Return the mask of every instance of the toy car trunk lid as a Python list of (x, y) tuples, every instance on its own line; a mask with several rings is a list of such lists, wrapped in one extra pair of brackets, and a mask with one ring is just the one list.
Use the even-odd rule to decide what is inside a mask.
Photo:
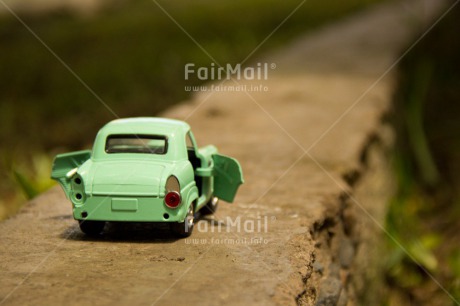
[(162, 191), (160, 188), (161, 179), (166, 166), (157, 163), (146, 161), (135, 161), (125, 160), (127, 161), (107, 162), (95, 162), (86, 176), (89, 181), (88, 192), (94, 195), (125, 195), (148, 196), (159, 196)]

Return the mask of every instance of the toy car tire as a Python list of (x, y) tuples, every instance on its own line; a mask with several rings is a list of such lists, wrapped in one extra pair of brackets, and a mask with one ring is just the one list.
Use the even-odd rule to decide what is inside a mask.
[(185, 218), (184, 222), (171, 223), (170, 226), (172, 232), (177, 236), (182, 238), (185, 237), (189, 237), (192, 233), (194, 226), (194, 220), (195, 216), (194, 211), (194, 206), (195, 205), (191, 204), (188, 210), (187, 215)]
[(90, 236), (96, 236), (100, 234), (103, 230), (105, 226), (105, 222), (103, 221), (93, 221), (83, 220), (79, 220), (79, 224), (81, 231)]
[(212, 197), (209, 201), (200, 211), (201, 215), (210, 215), (215, 213), (218, 207), (219, 201), (220, 200), (216, 197)]

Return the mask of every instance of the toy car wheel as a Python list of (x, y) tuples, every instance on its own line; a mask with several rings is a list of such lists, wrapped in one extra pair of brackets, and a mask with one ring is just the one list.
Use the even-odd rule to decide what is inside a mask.
[(216, 211), (218, 207), (218, 205), (219, 199), (216, 197), (212, 197), (209, 201), (200, 211), (201, 215), (207, 215), (214, 214)]
[(103, 230), (105, 225), (105, 221), (95, 221), (79, 220), (79, 224), (81, 231), (88, 235), (93, 236), (99, 235)]
[(181, 237), (189, 237), (191, 234), (193, 230), (194, 226), (194, 206), (192, 203), (189, 208), (186, 216), (184, 222), (171, 223), (171, 230), (176, 236)]

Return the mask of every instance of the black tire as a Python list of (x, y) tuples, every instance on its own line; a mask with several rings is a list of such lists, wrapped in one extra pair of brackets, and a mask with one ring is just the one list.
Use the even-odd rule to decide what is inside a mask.
[(213, 196), (205, 206), (200, 210), (200, 214), (203, 215), (210, 215), (215, 213), (218, 207), (219, 198)]
[(189, 208), (186, 216), (184, 222), (175, 222), (170, 224), (171, 231), (177, 236), (182, 238), (189, 237), (192, 233), (194, 226), (194, 220), (195, 216), (194, 211), (194, 204), (191, 204)]
[(105, 222), (103, 221), (95, 221), (79, 220), (79, 224), (81, 231), (90, 236), (96, 236), (100, 234), (103, 230), (105, 226)]

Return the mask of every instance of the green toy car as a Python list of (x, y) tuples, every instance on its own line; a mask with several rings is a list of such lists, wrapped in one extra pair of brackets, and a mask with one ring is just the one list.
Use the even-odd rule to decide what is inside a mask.
[(81, 230), (88, 235), (96, 235), (102, 233), (106, 221), (141, 222), (169, 222), (172, 232), (181, 237), (187, 237), (192, 233), (195, 215), (199, 211), (201, 215), (215, 212), (219, 199), (232, 203), (239, 186), (243, 181), (241, 166), (235, 159), (218, 154), (216, 147), (209, 145), (198, 149), (196, 142), (188, 124), (182, 121), (160, 118), (129, 118), (115, 120), (107, 124), (98, 132), (92, 151), (80, 151), (57, 155), (54, 161), (51, 177), (59, 182), (73, 206), (73, 217), (78, 220)]

